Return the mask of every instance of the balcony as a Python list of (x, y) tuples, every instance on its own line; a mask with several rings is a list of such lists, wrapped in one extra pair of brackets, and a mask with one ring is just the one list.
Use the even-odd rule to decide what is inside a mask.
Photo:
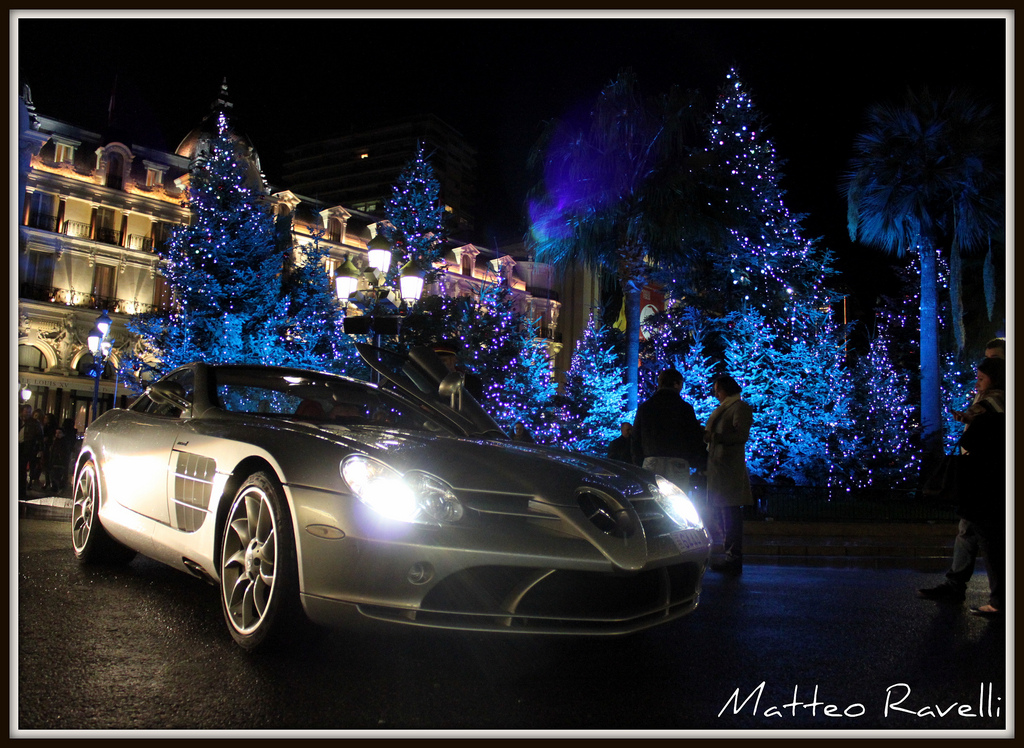
[(128, 237), (127, 248), (132, 250), (149, 252), (153, 252), (154, 243), (151, 237), (134, 234), (130, 234)]
[(31, 228), (57, 233), (57, 216), (53, 215), (37, 214), (30, 214), (26, 225)]
[(61, 228), (57, 216), (37, 213), (32, 213), (26, 223), (26, 227), (65, 235), (77, 238), (89, 239), (117, 246), (123, 246), (130, 250), (146, 252), (160, 252), (167, 248), (168, 238), (155, 239), (151, 236), (132, 234), (128, 234), (126, 244), (121, 243), (123, 232), (111, 229), (97, 228), (94, 237), (92, 228), (89, 223), (66, 220)]
[(27, 300), (47, 302), (67, 306), (99, 310), (105, 310), (115, 313), (130, 315), (151, 313), (155, 312), (166, 313), (170, 311), (170, 305), (159, 306), (131, 300), (108, 297), (28, 283), (22, 283), (20, 289), (20, 297)]
[(119, 230), (103, 227), (96, 227), (94, 237), (96, 241), (117, 246), (123, 246), (122, 241), (123, 233)]

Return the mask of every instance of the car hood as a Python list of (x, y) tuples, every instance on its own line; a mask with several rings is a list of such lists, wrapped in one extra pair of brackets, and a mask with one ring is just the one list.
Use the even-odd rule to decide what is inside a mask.
[(526, 497), (549, 504), (570, 505), (576, 502), (575, 494), (579, 488), (587, 486), (610, 490), (626, 497), (647, 493), (651, 475), (630, 465), (604, 460), (549, 447), (498, 440), (480, 439), (379, 429), (353, 429), (337, 435), (339, 439), (358, 451), (377, 458), (401, 472), (416, 470), (436, 475), (458, 491), (479, 492), (496, 496), (502, 495)]

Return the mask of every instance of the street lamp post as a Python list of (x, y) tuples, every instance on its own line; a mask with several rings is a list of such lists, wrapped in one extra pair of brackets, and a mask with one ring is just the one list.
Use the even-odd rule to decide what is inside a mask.
[(94, 390), (92, 400), (92, 420), (96, 420), (98, 407), (99, 384), (104, 368), (106, 358), (114, 344), (114, 337), (108, 336), (112, 323), (112, 321), (105, 310), (97, 319), (94, 328), (88, 335), (88, 347), (93, 356)]
[[(349, 334), (372, 334), (374, 345), (379, 348), (383, 335), (397, 335), (400, 329), (401, 321), (410, 306), (414, 305), (421, 297), (425, 275), (414, 261), (409, 262), (399, 270), (397, 287), (388, 285), (387, 279), (393, 256), (389, 244), (379, 232), (368, 244), (368, 267), (361, 273), (348, 257), (335, 277), (336, 293), (345, 310), (344, 331)], [(378, 376), (374, 371), (371, 376), (377, 382)], [(359, 314), (349, 315), (350, 311), (359, 311)]]

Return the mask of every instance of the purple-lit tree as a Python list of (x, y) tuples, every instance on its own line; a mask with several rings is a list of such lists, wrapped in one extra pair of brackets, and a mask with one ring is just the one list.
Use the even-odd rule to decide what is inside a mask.
[(519, 352), (516, 358), (505, 366), (500, 372), (501, 376), (485, 383), (485, 395), (484, 408), (508, 434), (512, 434), (516, 423), (521, 422), (531, 433), (536, 442), (542, 444), (552, 444), (558, 442), (559, 428), (554, 400), (558, 388), (552, 376), (551, 363), (544, 340), (536, 335), (536, 324), (527, 324), (518, 331)]

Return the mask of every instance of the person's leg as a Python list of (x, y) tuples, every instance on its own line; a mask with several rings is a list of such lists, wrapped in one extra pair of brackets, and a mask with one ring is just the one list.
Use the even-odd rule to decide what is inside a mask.
[(946, 583), (963, 592), (973, 575), (979, 550), (979, 538), (977, 530), (973, 523), (965, 519), (960, 519), (959, 530), (954, 542), (953, 557), (950, 568), (946, 573)]
[(978, 525), (977, 532), (980, 542), (981, 549), (985, 556), (985, 564), (989, 582), (989, 604), (994, 610), (1002, 611), (1004, 603), (1005, 566), (1005, 528), (1001, 522), (991, 522)]
[(726, 518), (725, 541), (725, 549), (727, 556), (738, 559), (742, 559), (743, 551), (743, 506), (732, 506), (724, 508)]

